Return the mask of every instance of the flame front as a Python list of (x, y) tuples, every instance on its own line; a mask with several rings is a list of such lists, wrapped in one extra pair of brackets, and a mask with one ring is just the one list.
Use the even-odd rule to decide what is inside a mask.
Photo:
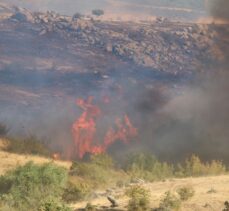
[(96, 154), (100, 154), (106, 151), (108, 147), (117, 141), (121, 141), (126, 144), (131, 140), (137, 135), (137, 130), (132, 124), (128, 116), (126, 115), (122, 118), (117, 118), (115, 121), (115, 127), (110, 127), (105, 134), (104, 138), (100, 141), (96, 140), (96, 124), (97, 120), (101, 115), (101, 109), (97, 106), (93, 104), (93, 97), (89, 97), (87, 100), (81, 99), (77, 99), (76, 103), (83, 111), (80, 117), (74, 122), (72, 129), (76, 153), (79, 158), (83, 158), (86, 153)]

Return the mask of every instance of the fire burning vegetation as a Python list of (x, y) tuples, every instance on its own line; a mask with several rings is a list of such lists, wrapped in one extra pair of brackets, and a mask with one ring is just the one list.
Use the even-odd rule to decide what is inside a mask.
[[(79, 117), (73, 125), (72, 130), (73, 134), (76, 153), (79, 158), (83, 158), (86, 153), (96, 154), (100, 154), (106, 152), (107, 148), (115, 142), (120, 141), (127, 144), (137, 135), (137, 129), (133, 127), (133, 126), (127, 115), (122, 118), (117, 118), (113, 121), (115, 121), (115, 127), (110, 127), (105, 133), (104, 137), (100, 140), (96, 137), (97, 129), (97, 120), (103, 115), (101, 109), (97, 106), (93, 104), (93, 98), (91, 95), (87, 100), (81, 99), (77, 99), (77, 104), (83, 111), (82, 115)], [(105, 103), (109, 104), (109, 101), (105, 101)]]

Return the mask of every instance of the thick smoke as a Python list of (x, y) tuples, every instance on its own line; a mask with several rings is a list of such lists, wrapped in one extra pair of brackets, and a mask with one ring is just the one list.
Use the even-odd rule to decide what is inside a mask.
[(227, 0), (211, 0), (210, 3), (210, 10), (213, 17), (226, 20), (229, 20), (229, 11), (228, 13), (229, 5), (229, 1)]

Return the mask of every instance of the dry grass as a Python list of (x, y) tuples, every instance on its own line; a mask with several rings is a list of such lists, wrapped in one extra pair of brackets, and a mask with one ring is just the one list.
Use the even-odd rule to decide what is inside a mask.
[[(174, 179), (167, 180), (162, 182), (147, 183), (143, 185), (151, 191), (150, 198), (151, 207), (158, 207), (161, 199), (166, 191), (170, 191), (174, 193), (180, 188), (188, 185), (192, 186), (195, 191), (194, 195), (191, 199), (186, 202), (182, 202), (181, 211), (218, 211), (223, 209), (224, 205), (224, 201), (229, 199), (229, 175), (224, 175), (222, 176), (202, 177), (196, 178)], [(110, 204), (105, 196), (90, 201), (91, 204), (101, 206), (109, 206)], [(127, 206), (128, 201), (127, 197), (124, 196), (118, 199), (118, 203), (123, 207)], [(86, 201), (75, 204), (75, 208), (81, 208), (85, 207), (88, 201)], [(208, 193), (213, 187), (216, 191), (215, 193)]]
[(54, 159), (44, 158), (39, 156), (25, 155), (20, 155), (3, 151), (1, 150), (5, 147), (3, 139), (0, 139), (0, 175), (4, 174), (7, 171), (13, 169), (17, 166), (19, 165), (23, 165), (29, 161), (33, 161), (35, 163), (40, 164), (49, 162), (53, 162), (58, 165), (62, 166), (68, 169), (70, 168), (72, 162), (53, 160)]

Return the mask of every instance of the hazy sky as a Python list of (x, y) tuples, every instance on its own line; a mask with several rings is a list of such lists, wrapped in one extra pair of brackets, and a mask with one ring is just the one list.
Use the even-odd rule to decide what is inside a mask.
[(100, 8), (105, 10), (108, 9), (111, 11), (116, 10), (124, 10), (129, 12), (136, 10), (141, 13), (151, 10), (147, 7), (161, 6), (168, 7), (173, 7), (194, 8), (198, 10), (203, 10), (203, 0), (187, 0), (189, 1), (181, 0), (0, 0), (0, 2), (4, 2), (13, 4), (34, 10), (44, 10), (42, 11), (52, 10), (56, 11), (62, 14), (72, 15), (76, 12), (88, 12), (94, 9)]

